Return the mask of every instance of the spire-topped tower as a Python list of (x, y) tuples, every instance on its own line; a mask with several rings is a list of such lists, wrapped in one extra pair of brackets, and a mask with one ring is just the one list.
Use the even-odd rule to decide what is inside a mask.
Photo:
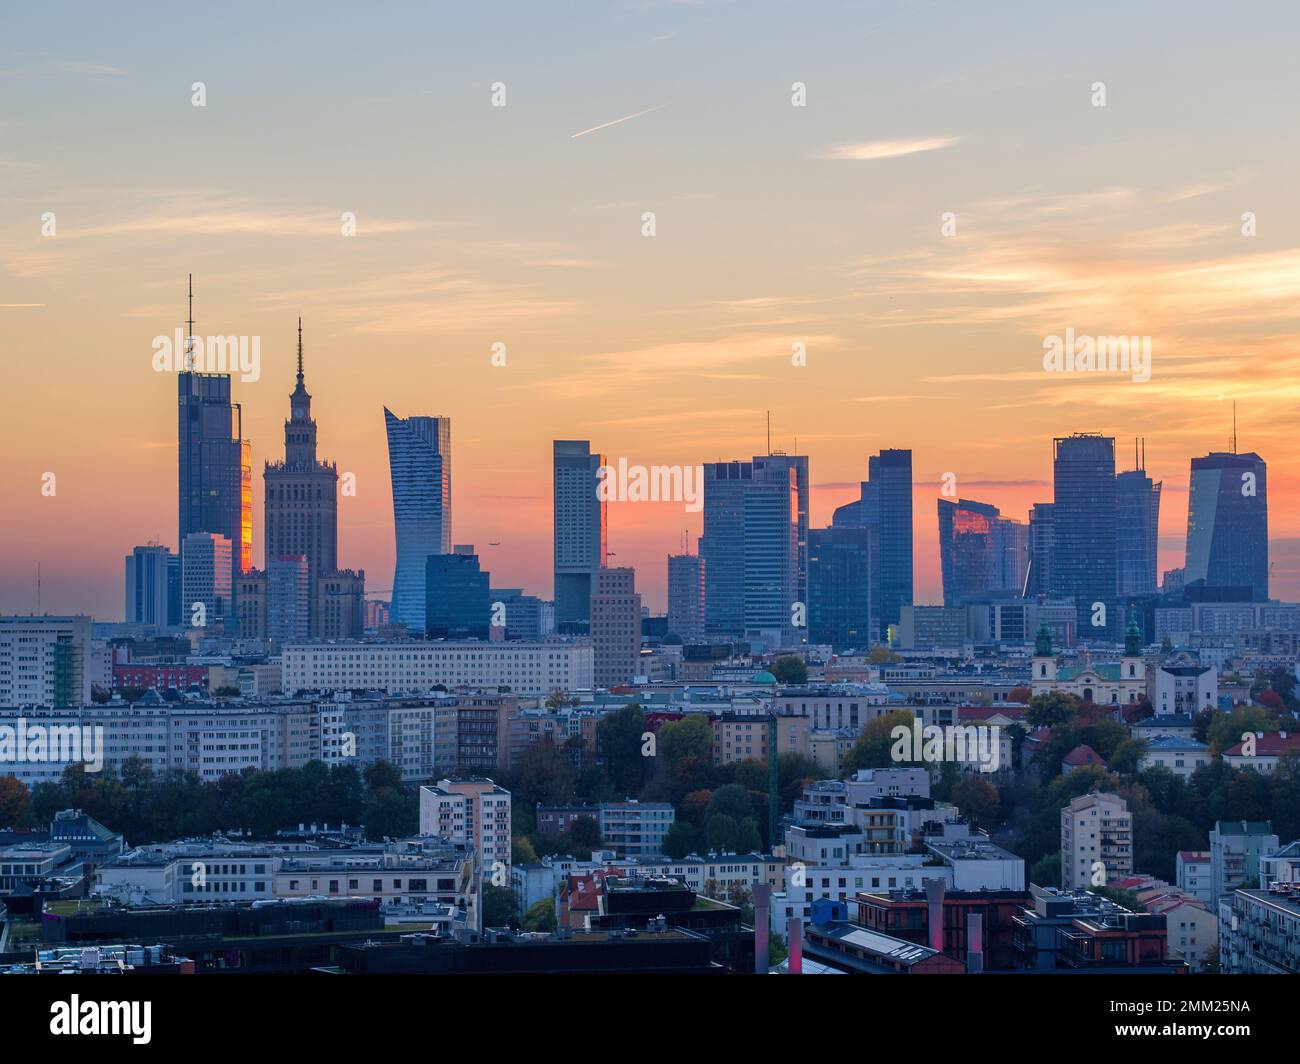
[(302, 321), (300, 316), (298, 324), (297, 369), (296, 385), (290, 397), (292, 414), (285, 424), (285, 464), (292, 468), (312, 469), (316, 463), (316, 425), (311, 416), (311, 396), (305, 388), (303, 361)]
[(305, 385), (302, 319), (298, 319), (296, 383), (290, 395), (290, 416), (285, 422), (285, 450), (283, 462), (267, 462), (264, 473), (265, 495), (265, 557), (267, 566), (280, 559), (306, 557), (309, 591), (308, 626), (313, 638), (326, 632), (359, 631), (361, 622), (343, 624), (331, 614), (360, 612), (359, 599), (353, 604), (350, 591), (324, 590), (334, 585), (356, 588), (355, 574), (340, 573), (337, 568), (337, 469), (333, 463), (317, 460), (317, 425), (311, 414), (311, 396)]

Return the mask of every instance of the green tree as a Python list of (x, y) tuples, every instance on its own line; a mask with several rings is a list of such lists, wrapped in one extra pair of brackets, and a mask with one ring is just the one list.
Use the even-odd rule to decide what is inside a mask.
[(681, 860), (694, 849), (694, 831), (689, 824), (678, 819), (669, 828), (665, 836), (662, 848), (664, 855), (673, 860)]
[(1052, 691), (1031, 697), (1026, 717), (1032, 728), (1052, 728), (1071, 722), (1079, 706), (1079, 698), (1060, 691)]
[(387, 788), (371, 795), (367, 803), (364, 815), (365, 834), (367, 839), (398, 838), (414, 835), (419, 831), (419, 805), (417, 796), (399, 789)]
[(602, 841), (598, 822), (593, 816), (582, 815), (572, 819), (567, 834), (576, 845), (590, 849), (599, 847)]
[(1109, 768), (1113, 771), (1123, 775), (1131, 776), (1137, 774), (1140, 762), (1147, 749), (1147, 741), (1139, 738), (1125, 740), (1118, 745), (1107, 759)]
[(705, 815), (707, 821), (716, 815), (723, 814), (730, 816), (738, 822), (754, 814), (754, 809), (750, 791), (738, 784), (732, 782), (714, 791)]
[(534, 864), (538, 862), (538, 856), (531, 841), (525, 835), (513, 835), (512, 840), (512, 865)]
[(847, 776), (862, 768), (899, 767), (916, 764), (911, 758), (911, 744), (910, 737), (906, 743), (907, 757), (903, 760), (894, 760), (893, 753), (896, 744), (893, 734), (895, 728), (904, 728), (911, 732), (915, 719), (912, 711), (899, 709), (885, 713), (867, 723), (858, 739), (844, 759), (843, 772)]
[(512, 774), (513, 794), (523, 801), (533, 804), (554, 805), (566, 803), (575, 796), (576, 773), (572, 764), (548, 739), (530, 743), (524, 750)]
[(688, 759), (712, 760), (712, 727), (706, 715), (701, 713), (691, 713), (676, 721), (668, 722), (660, 728), (658, 734), (657, 755), (668, 772), (674, 772), (680, 764)]
[(13, 828), (25, 825), (31, 810), (31, 795), (26, 785), (14, 776), (0, 776), (0, 828)]
[(709, 849), (719, 853), (736, 851), (739, 843), (740, 833), (739, 825), (735, 818), (726, 814), (715, 814), (708, 819), (707, 826), (707, 844)]
[(808, 672), (806, 662), (799, 655), (781, 655), (775, 661), (770, 670), (779, 684), (803, 684), (807, 682)]
[(998, 792), (995, 786), (987, 780), (974, 773), (966, 773), (953, 789), (951, 801), (956, 804), (963, 817), (987, 831), (997, 823), (1000, 805)]
[(1275, 732), (1279, 730), (1278, 717), (1276, 711), (1261, 706), (1241, 705), (1228, 714), (1216, 713), (1208, 726), (1206, 740), (1214, 753), (1219, 756), (1226, 750), (1242, 741), (1243, 734), (1249, 732)]
[[(605, 770), (617, 794), (626, 797), (640, 794), (653, 768), (653, 761), (642, 753), (643, 737), (647, 730), (644, 713), (638, 704), (632, 703), (602, 718), (597, 725), (597, 743)], [(656, 739), (662, 742), (662, 729)]]
[(1035, 885), (1057, 887), (1061, 886), (1061, 860), (1059, 851), (1044, 855), (1030, 869), (1030, 882)]
[(553, 898), (546, 898), (537, 902), (528, 909), (522, 921), (522, 930), (529, 932), (554, 932), (557, 927), (557, 919), (555, 902)]
[(516, 919), (516, 907), (514, 894), (510, 889), (485, 882), (483, 886), (480, 900), (482, 907), (482, 923), (484, 928), (494, 927), (498, 928), (510, 926)]

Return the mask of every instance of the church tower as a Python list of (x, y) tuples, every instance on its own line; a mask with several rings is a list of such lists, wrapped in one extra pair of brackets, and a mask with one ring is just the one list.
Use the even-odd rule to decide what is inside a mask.
[(1031, 660), (1031, 689), (1034, 694), (1045, 693), (1053, 688), (1057, 679), (1057, 661), (1052, 649), (1051, 634), (1044, 618), (1040, 622), (1035, 641), (1035, 653)]

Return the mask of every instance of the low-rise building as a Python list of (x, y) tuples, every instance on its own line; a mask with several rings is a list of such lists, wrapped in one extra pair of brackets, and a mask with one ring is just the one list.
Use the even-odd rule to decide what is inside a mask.
[(1207, 906), (1213, 906), (1216, 901), (1213, 890), (1211, 853), (1207, 851), (1180, 850), (1176, 856), (1176, 884), (1179, 889), (1200, 898)]
[(1156, 735), (1146, 740), (1146, 749), (1139, 762), (1139, 769), (1144, 770), (1154, 767), (1164, 768), (1185, 779), (1189, 779), (1196, 769), (1213, 763), (1213, 756), (1208, 746), (1198, 740), (1170, 735)]
[(1211, 892), (1215, 902), (1221, 902), (1234, 891), (1246, 886), (1259, 884), (1260, 859), (1263, 855), (1277, 852), (1280, 848), (1278, 836), (1273, 833), (1270, 821), (1217, 821), (1209, 836), (1209, 846), (1211, 857)]

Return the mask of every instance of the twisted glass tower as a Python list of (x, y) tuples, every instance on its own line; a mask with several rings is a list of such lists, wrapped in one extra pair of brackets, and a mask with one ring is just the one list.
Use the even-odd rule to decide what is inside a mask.
[(392, 590), (391, 621), (422, 632), (426, 629), (426, 566), (429, 555), (451, 553), (451, 495), (450, 418), (421, 416), (400, 419), (385, 407), (385, 413), (393, 499), (396, 546), (396, 564)]

